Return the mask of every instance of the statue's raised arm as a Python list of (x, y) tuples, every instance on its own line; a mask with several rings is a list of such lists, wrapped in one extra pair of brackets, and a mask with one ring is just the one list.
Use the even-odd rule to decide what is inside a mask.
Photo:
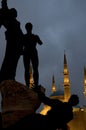
[(8, 9), (7, 2), (7, 0), (2, 0), (1, 3), (2, 9)]
[(3, 24), (3, 21), (6, 16), (7, 10), (8, 12), (7, 0), (2, 0), (1, 2), (0, 15), (0, 29)]

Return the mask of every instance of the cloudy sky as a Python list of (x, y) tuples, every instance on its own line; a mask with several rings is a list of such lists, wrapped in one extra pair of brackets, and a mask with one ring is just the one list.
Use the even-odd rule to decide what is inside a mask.
[[(57, 89), (60, 88), (62, 89), (63, 77), (63, 67), (64, 49), (66, 53), (66, 54), (69, 72), (70, 76), (71, 88), (71, 93), (75, 93), (79, 95), (80, 99), (80, 105), (85, 105), (86, 101), (83, 94), (84, 89), (83, 84), (83, 80), (84, 74), (83, 76), (84, 65), (86, 65), (86, 0), (8, 0), (8, 4), (9, 8), (13, 7), (17, 9), (18, 13), (18, 17), (17, 18), (20, 22), (23, 33), (26, 33), (24, 25), (28, 22), (32, 22), (33, 26), (33, 33), (38, 34), (43, 42), (44, 43), (42, 46), (38, 45), (37, 46), (39, 57), (39, 73), (40, 77), (39, 82), (42, 85), (46, 88), (46, 94), (50, 96), (52, 84), (52, 76), (54, 72)], [(0, 66), (1, 66), (4, 56), (6, 44), (5, 42), (4, 31), (5, 31), (4, 27), (1, 27), (0, 32)], [(22, 59), (22, 55), (21, 57), (18, 64), (16, 75), (16, 80), (24, 84), (25, 84), (24, 77), (24, 68)]]

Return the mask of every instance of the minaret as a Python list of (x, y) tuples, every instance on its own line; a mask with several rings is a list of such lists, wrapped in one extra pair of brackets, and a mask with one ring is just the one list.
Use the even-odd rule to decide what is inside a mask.
[(29, 87), (31, 88), (34, 82), (33, 78), (33, 74), (32, 67), (30, 64), (30, 86)]
[(63, 82), (64, 88), (64, 101), (67, 102), (70, 97), (70, 86), (69, 73), (67, 63), (66, 56), (64, 52), (64, 68), (63, 72), (64, 78), (64, 84)]
[(86, 67), (84, 65), (84, 94), (86, 98)]
[(51, 90), (53, 93), (56, 92), (56, 88), (54, 75), (53, 73), (52, 80), (52, 90)]

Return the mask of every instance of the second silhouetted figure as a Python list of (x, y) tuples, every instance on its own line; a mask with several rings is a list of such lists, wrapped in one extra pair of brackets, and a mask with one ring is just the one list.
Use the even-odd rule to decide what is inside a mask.
[(38, 35), (33, 34), (32, 31), (33, 26), (32, 23), (26, 23), (25, 27), (27, 32), (24, 36), (24, 48), (23, 59), (25, 71), (25, 81), (27, 86), (29, 86), (30, 80), (30, 62), (32, 64), (33, 72), (34, 86), (38, 86), (39, 80), (39, 75), (38, 68), (39, 62), (37, 48), (36, 49), (37, 42), (40, 46), (41, 45), (43, 44)]

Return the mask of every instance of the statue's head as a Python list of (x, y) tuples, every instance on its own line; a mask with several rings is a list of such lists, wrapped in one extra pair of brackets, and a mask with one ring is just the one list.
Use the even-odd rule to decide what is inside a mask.
[(17, 16), (17, 10), (15, 8), (11, 8), (10, 11), (10, 16), (16, 18)]
[(75, 94), (71, 95), (71, 96), (68, 101), (69, 104), (70, 102), (71, 106), (76, 106), (79, 102), (79, 97)]
[(27, 31), (32, 31), (33, 26), (32, 23), (28, 22), (30, 23), (26, 23), (25, 27)]

